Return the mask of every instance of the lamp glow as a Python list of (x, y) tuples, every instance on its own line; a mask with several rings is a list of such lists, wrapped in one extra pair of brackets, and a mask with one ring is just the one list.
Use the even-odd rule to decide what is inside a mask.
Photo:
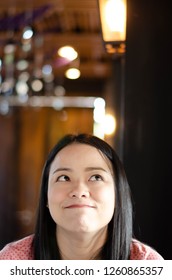
[(127, 7), (126, 0), (98, 0), (99, 4), (100, 17), (102, 32), (103, 39), (105, 43), (105, 46), (108, 45), (107, 52), (109, 47), (110, 43), (116, 46), (120, 46), (120, 44), (125, 42), (126, 38), (126, 27)]
[(120, 33), (124, 32), (125, 28), (124, 24), (125, 24), (126, 13), (124, 3), (120, 0), (115, 0), (117, 1), (111, 0), (109, 1), (108, 1), (105, 7), (105, 17), (107, 24), (109, 28), (112, 32), (120, 32)]

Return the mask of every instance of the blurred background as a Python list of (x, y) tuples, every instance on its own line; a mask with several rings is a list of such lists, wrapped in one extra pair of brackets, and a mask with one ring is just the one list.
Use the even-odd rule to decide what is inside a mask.
[[(105, 9), (105, 3), (109, 1), (109, 7), (103, 17), (115, 22), (119, 17), (120, 21), (125, 14), (122, 0), (117, 0), (120, 9), (117, 14), (112, 8), (114, 0), (103, 1), (91, 0), (39, 0), (35, 1), (13, 0), (1, 0), (0, 5), (0, 249), (7, 243), (27, 235), (33, 232), (36, 211), (38, 202), (41, 173), (46, 157), (53, 146), (65, 133), (78, 133), (85, 132), (92, 133), (104, 139), (115, 148), (124, 165), (133, 196), (134, 206), (134, 233), (137, 238), (155, 248), (166, 259), (172, 259), (172, 243), (171, 206), (172, 202), (171, 179), (171, 109), (172, 105), (171, 88), (171, 79), (170, 10), (168, 1), (159, 2), (154, 0), (147, 2), (143, 0), (127, 1), (126, 18), (122, 26), (126, 28), (120, 37), (120, 29), (112, 32), (105, 38), (101, 9)], [(66, 53), (62, 48), (67, 46)], [(112, 37), (117, 34), (117, 38)]]

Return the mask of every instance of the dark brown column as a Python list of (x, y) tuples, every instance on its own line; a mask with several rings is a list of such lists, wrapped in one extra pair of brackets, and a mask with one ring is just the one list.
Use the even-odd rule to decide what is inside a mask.
[(171, 29), (170, 1), (128, 1), (128, 19), (126, 65), (125, 106), (124, 156), (124, 163), (135, 202), (135, 232), (137, 237), (143, 241), (148, 243), (154, 247), (167, 259), (172, 259), (172, 225), (171, 221), (172, 205), (172, 185), (171, 181), (172, 165), (172, 142), (171, 131), (172, 127), (171, 120), (172, 102), (171, 83), (172, 79), (171, 60)]

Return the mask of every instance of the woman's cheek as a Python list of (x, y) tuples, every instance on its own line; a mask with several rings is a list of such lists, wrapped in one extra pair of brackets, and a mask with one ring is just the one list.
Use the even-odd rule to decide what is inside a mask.
[(96, 190), (92, 191), (92, 195), (96, 200), (101, 201), (109, 200), (109, 199), (113, 194), (113, 192), (109, 190), (108, 190), (104, 187), (102, 188), (100, 188)]
[(65, 191), (63, 187), (63, 190), (61, 187), (53, 186), (49, 188), (48, 193), (48, 198), (50, 201), (59, 202), (63, 200), (67, 197), (67, 191)]

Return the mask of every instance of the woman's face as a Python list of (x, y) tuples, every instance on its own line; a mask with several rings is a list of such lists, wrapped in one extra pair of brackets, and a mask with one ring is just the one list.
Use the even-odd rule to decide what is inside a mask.
[(60, 230), (60, 229), (71, 232), (97, 232), (107, 226), (113, 216), (115, 205), (115, 191), (114, 180), (110, 161), (102, 155), (102, 153), (95, 148), (89, 145), (77, 143), (74, 143), (62, 149), (56, 156), (50, 167), (48, 186), (48, 205), (51, 216), (57, 225), (57, 229)]

